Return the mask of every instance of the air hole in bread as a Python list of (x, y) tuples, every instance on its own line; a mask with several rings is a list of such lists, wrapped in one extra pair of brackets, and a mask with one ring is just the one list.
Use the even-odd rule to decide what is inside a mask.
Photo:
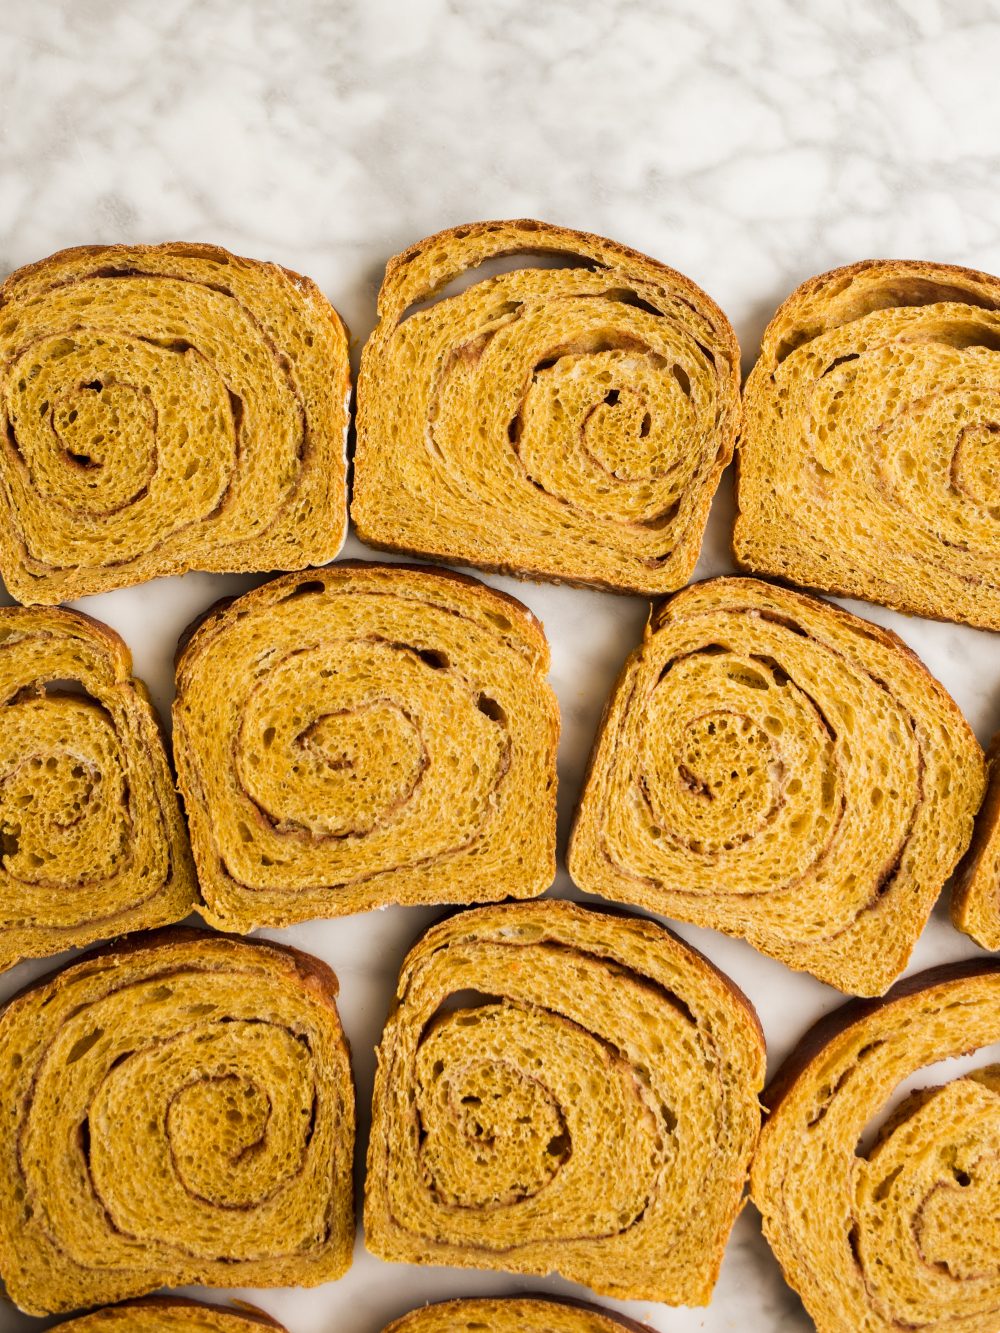
[(446, 653), (438, 650), (430, 649), (418, 649), (415, 654), (424, 662), (433, 669), (438, 670), (449, 668), (450, 661)]
[(297, 585), (294, 589), (283, 597), (280, 601), (287, 602), (302, 597), (318, 594), (325, 591), (325, 583), (321, 580), (314, 580), (306, 581)]
[(407, 306), (397, 320), (397, 327), (413, 316), (461, 294), (473, 286), (505, 274), (530, 269), (552, 270), (561, 269), (580, 269), (593, 272), (605, 267), (597, 261), (568, 251), (543, 250), (539, 251), (518, 251), (503, 253), (489, 257), (476, 266), (468, 268)]

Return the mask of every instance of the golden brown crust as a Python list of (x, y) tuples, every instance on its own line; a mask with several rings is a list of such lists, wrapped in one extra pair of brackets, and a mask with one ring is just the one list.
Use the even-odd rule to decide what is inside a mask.
[(131, 652), (116, 632), (87, 615), (67, 609), (0, 608), (0, 969), (25, 958), (46, 956), (116, 934), (162, 925), (185, 917), (197, 903), (197, 889), (189, 846), (170, 772), (162, 728), (143, 683), (132, 676)]
[(313, 282), (289, 269), (236, 256), (214, 245), (170, 243), (156, 246), (87, 246), (68, 249), (12, 273), (0, 288), (0, 345), (9, 370), (0, 392), (0, 500), (16, 520), (0, 538), (0, 562), (8, 588), (24, 603), (47, 604), (192, 568), (225, 571), (304, 567), (333, 558), (345, 531), (347, 400), (350, 390), (346, 327)]
[(544, 679), (550, 654), (541, 624), (523, 604), (464, 575), (412, 566), (346, 561), (319, 571), (276, 580), (206, 613), (184, 637), (178, 656), (174, 744), (180, 785), (188, 810), (207, 912), (212, 924), (243, 929), (362, 910), (392, 902), (448, 902), (534, 896), (548, 887), (554, 874), (557, 704)]
[(287, 1333), (285, 1326), (265, 1312), (243, 1301), (239, 1301), (228, 1307), (179, 1296), (147, 1296), (73, 1318), (57, 1326), (66, 1333), (89, 1333), (109, 1319), (113, 1323), (120, 1319), (129, 1321), (130, 1333), (137, 1333), (144, 1327), (143, 1314), (147, 1312), (158, 1312), (196, 1315), (201, 1314), (208, 1315), (224, 1323), (226, 1333), (239, 1333), (243, 1327), (261, 1326)]
[[(985, 780), (981, 751), (958, 707), (899, 636), (806, 594), (756, 580), (728, 576), (694, 584), (654, 608), (642, 643), (625, 662), (600, 721), (570, 839), (567, 867), (584, 890), (743, 936), (763, 951), (853, 994), (880, 994), (902, 970), (936, 895), (967, 844)], [(911, 737), (911, 761), (888, 782), (872, 739), (891, 716)], [(890, 823), (865, 809), (875, 787), (880, 797), (909, 788), (908, 803)], [(934, 775), (952, 764), (955, 778), (943, 807)], [(836, 900), (839, 882), (852, 886), (857, 911)], [(799, 832), (787, 845), (777, 834), (791, 820)], [(773, 869), (765, 877), (755, 857), (766, 854)], [(794, 861), (812, 847), (815, 866)], [(807, 742), (821, 759), (806, 761)], [(819, 805), (807, 798), (812, 781)]]
[(507, 1318), (512, 1320), (510, 1327), (521, 1333), (552, 1333), (553, 1318), (560, 1319), (560, 1333), (611, 1333), (622, 1328), (629, 1333), (652, 1333), (648, 1326), (626, 1316), (589, 1302), (572, 1298), (526, 1294), (493, 1298), (454, 1299), (416, 1309), (387, 1325), (383, 1333), (455, 1333), (463, 1330), (491, 1329), (491, 1333), (502, 1333)]
[(990, 777), (984, 801), (977, 817), (972, 842), (957, 872), (952, 892), (951, 919), (956, 928), (965, 932), (982, 947), (993, 951), (1000, 950), (1000, 732), (993, 738), (987, 753)]
[(998, 497), (986, 454), (998, 425), (988, 352), (1000, 344), (1000, 279), (975, 270), (917, 261), (869, 260), (812, 278), (790, 295), (767, 326), (759, 359), (745, 387), (745, 424), (737, 459), (737, 511), (732, 550), (740, 567), (841, 596), (867, 598), (903, 612), (1000, 629), (1000, 586), (993, 575), (999, 550), (994, 513)]
[[(358, 443), (352, 513), (362, 539), (375, 547), (502, 573), (624, 592), (659, 593), (681, 585), (695, 564), (712, 494), (730, 457), (738, 424), (738, 344), (722, 311), (690, 280), (632, 249), (600, 237), (529, 220), (469, 224), (430, 236), (389, 261), (379, 299), (379, 325), (365, 349), (359, 383)], [(448, 331), (429, 324), (399, 374), (391, 367), (409, 315), (431, 318), (421, 303), (434, 301), (451, 280), (490, 260), (521, 254), (581, 261), (569, 276), (526, 267), (435, 303), (442, 320), (469, 321), (454, 331), (464, 342), (437, 346)], [(494, 416), (498, 400), (506, 404), (523, 369), (526, 378), (518, 410), (501, 432)], [(423, 435), (404, 441), (405, 424), (418, 421), (429, 394), (434, 448), (424, 448)], [(469, 419), (452, 427), (440, 379), (450, 376)], [(481, 306), (494, 291), (508, 297), (498, 324)], [(487, 346), (497, 334), (507, 350), (495, 367)], [(479, 446), (471, 442), (480, 415)], [(413, 404), (395, 402), (410, 392)]]
[(760, 1025), (746, 997), (716, 969), (655, 922), (557, 899), (470, 910), (450, 917), (421, 935), (406, 958), (379, 1050), (366, 1188), (366, 1244), (383, 1259), (540, 1273), (556, 1271), (607, 1296), (707, 1304), (730, 1227), (741, 1205), (745, 1168), (756, 1135), (765, 1050)]
[(340, 1276), (350, 1264), (353, 1241), (352, 1165), (354, 1098), (349, 1051), (336, 1010), (336, 978), (321, 960), (269, 941), (248, 941), (180, 926), (101, 948), (27, 987), (0, 1012), (0, 1056), (11, 1073), (0, 1092), (9, 1133), (0, 1154), (0, 1261), (11, 1298), (29, 1313), (53, 1313), (145, 1294), (161, 1285), (311, 1285)]

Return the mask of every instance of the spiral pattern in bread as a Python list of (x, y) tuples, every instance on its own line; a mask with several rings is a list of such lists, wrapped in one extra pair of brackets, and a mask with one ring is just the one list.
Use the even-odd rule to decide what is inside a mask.
[[(739, 353), (734, 333), (722, 312), (694, 283), (670, 269), (613, 241), (531, 221), (478, 223), (429, 237), (390, 261), (378, 303), (379, 323), (364, 351), (358, 391), (358, 436), (351, 515), (363, 540), (377, 546), (529, 576), (656, 594), (685, 584), (697, 560), (711, 499), (732, 453), (739, 417)], [(449, 297), (449, 285), (496, 259), (507, 269)]]
[(652, 921), (597, 912), (561, 900), (480, 908), (454, 916), (425, 933), (406, 958), (378, 1054), (365, 1202), (366, 1244), (382, 1259), (545, 1274), (554, 1271), (610, 1296), (690, 1304), (708, 1303), (732, 1223), (741, 1207), (748, 1162), (758, 1131), (765, 1046), (755, 1013), (737, 988), (700, 956)]
[(854, 994), (881, 994), (902, 970), (936, 898), (969, 841), (985, 781), (983, 754), (957, 706), (898, 637), (817, 599), (748, 579), (723, 578), (692, 586), (660, 606), (615, 687), (599, 733), (567, 858), (574, 881), (587, 891), (742, 936), (762, 951)]
[(650, 1333), (649, 1329), (633, 1320), (585, 1302), (539, 1296), (452, 1300), (422, 1307), (392, 1322), (382, 1333), (485, 1333), (577, 1333)]
[(287, 1333), (282, 1325), (262, 1312), (241, 1302), (239, 1309), (228, 1308), (179, 1297), (150, 1297), (103, 1308), (58, 1325), (59, 1333), (276, 1333)]
[(46, 955), (131, 930), (167, 924), (187, 916), (197, 900), (194, 869), (159, 726), (143, 684), (132, 676), (129, 649), (112, 629), (68, 609), (0, 608), (0, 971), (23, 958)]
[(739, 448), (738, 514), (734, 536), (735, 557), (747, 569), (935, 618), (1000, 629), (1000, 279), (969, 270), (924, 262), (870, 261), (831, 271), (800, 286), (777, 312), (764, 334), (760, 358), (745, 386), (745, 421)]
[(763, 1098), (770, 1111), (752, 1169), (752, 1197), (763, 1216), (765, 1234), (790, 1284), (801, 1296), (820, 1333), (893, 1333), (908, 1329), (994, 1333), (1000, 1322), (1000, 1250), (996, 1233), (1000, 1193), (1000, 1066), (988, 1066), (943, 1085), (911, 1093), (885, 1119), (870, 1150), (861, 1138), (869, 1122), (884, 1114), (895, 1089), (925, 1066), (1000, 1042), (1000, 971), (995, 963), (949, 965), (905, 979), (882, 1002), (850, 1002), (808, 1034)]
[(350, 1265), (354, 1228), (352, 1190), (354, 1103), (349, 1055), (335, 1005), (336, 977), (317, 959), (277, 946), (177, 928), (130, 940), (57, 972), (14, 999), (0, 1016), (0, 1109), (0, 1269), (12, 1300), (29, 1314), (62, 1312), (145, 1294), (162, 1285), (256, 1286), (313, 1285), (339, 1277)]
[(977, 816), (972, 842), (956, 876), (951, 905), (951, 913), (953, 924), (984, 948), (993, 951), (1000, 950), (1000, 732), (991, 741), (987, 757), (989, 764), (989, 781), (985, 798)]
[(183, 647), (178, 661), (174, 746), (208, 918), (215, 925), (242, 930), (364, 910), (390, 903), (464, 902), (535, 896), (549, 886), (555, 874), (555, 752), (559, 723), (555, 698), (545, 682), (549, 649), (540, 624), (522, 604), (458, 574), (344, 561), (321, 571), (277, 580), (208, 615)]
[(159, 246), (94, 246), (65, 251), (12, 274), (0, 289), (0, 566), (8, 590), (21, 602), (50, 604), (194, 568), (209, 571), (296, 569), (333, 559), (343, 540), (346, 518), (345, 442), (350, 381), (346, 332), (336, 312), (309, 280), (273, 265), (242, 259), (210, 245), (171, 244)]

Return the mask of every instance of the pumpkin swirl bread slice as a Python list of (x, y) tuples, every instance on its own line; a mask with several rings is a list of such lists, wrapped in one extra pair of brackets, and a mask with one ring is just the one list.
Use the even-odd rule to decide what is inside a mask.
[(800, 286), (777, 312), (764, 334), (760, 357), (745, 387), (745, 421), (739, 449), (738, 513), (734, 535), (735, 557), (745, 568), (923, 615), (1000, 630), (1000, 279), (966, 269), (924, 262), (870, 261), (831, 271)]
[(238, 1309), (227, 1308), (178, 1297), (148, 1297), (97, 1310), (58, 1325), (59, 1333), (268, 1333), (286, 1333), (282, 1325), (263, 1312), (242, 1303)]
[(990, 776), (986, 796), (977, 818), (972, 842), (959, 870), (952, 897), (951, 914), (953, 923), (984, 948), (994, 951), (1000, 950), (1000, 732), (991, 741), (987, 756)]
[(382, 1259), (564, 1276), (606, 1295), (696, 1305), (708, 1303), (729, 1232), (742, 1203), (748, 1164), (757, 1136), (764, 1063), (763, 1037), (755, 1013), (738, 989), (702, 957), (655, 923), (555, 900), (490, 907), (463, 912), (433, 927), (414, 946), (404, 963), (378, 1054), (365, 1200), (365, 1243)]
[[(686, 277), (613, 241), (532, 221), (508, 221), (466, 225), (423, 240), (389, 262), (378, 302), (379, 322), (364, 351), (360, 375), (352, 516), (362, 539), (372, 545), (510, 573), (654, 594), (682, 587), (695, 567), (713, 494), (732, 453), (739, 420), (739, 349), (730, 323), (712, 300)], [(450, 292), (489, 260), (505, 269)]]
[(337, 979), (321, 961), (279, 946), (177, 928), (133, 939), (64, 969), (15, 998), (0, 1016), (0, 1112), (6, 1130), (0, 1142), (0, 1271), (13, 1301), (29, 1314), (56, 1313), (144, 1294), (160, 1286), (310, 1286), (340, 1277), (351, 1262), (354, 1227), (352, 1196), (354, 1101), (349, 1054), (336, 1009)]
[(386, 904), (444, 903), (535, 896), (549, 886), (555, 874), (555, 753), (559, 727), (558, 706), (545, 680), (550, 652), (540, 624), (521, 603), (464, 576), (409, 567), (344, 562), (312, 574), (281, 578), (209, 614), (182, 647), (178, 661), (173, 744), (209, 921), (237, 931), (365, 910)]
[[(940, 1086), (923, 1087), (892, 1108), (895, 1090), (925, 1067), (1000, 1042), (1000, 967), (994, 962), (969, 962), (941, 967), (903, 980), (882, 1002), (851, 1002), (810, 1031), (764, 1095), (769, 1112), (752, 1169), (752, 1199), (763, 1215), (764, 1232), (791, 1286), (798, 1292), (820, 1333), (887, 1333), (913, 1329), (993, 1333), (1000, 1324), (1000, 1271), (996, 1225), (1000, 1187), (1000, 1066), (987, 1066)], [(863, 1131), (883, 1117), (872, 1148), (864, 1149)]]
[(244, 259), (210, 245), (172, 244), (157, 246), (96, 246), (67, 250), (12, 274), (0, 288), (0, 456), (0, 571), (10, 593), (21, 602), (50, 604), (191, 569), (211, 571), (298, 569), (334, 558), (343, 541), (346, 519), (345, 446), (350, 378), (346, 332), (339, 317), (312, 282), (275, 265)]
[(881, 994), (902, 970), (941, 889), (968, 844), (986, 780), (982, 751), (954, 702), (898, 637), (817, 599), (750, 579), (722, 578), (691, 586), (655, 610), (642, 643), (628, 659), (606, 709), (571, 839), (568, 866), (577, 885), (590, 892), (744, 937), (759, 950), (850, 993)]
[(0, 970), (28, 957), (48, 955), (109, 936), (177, 921), (192, 911), (196, 900), (194, 869), (157, 718), (142, 682), (132, 677), (129, 649), (114, 631), (82, 614), (62, 609), (0, 608)]
[(452, 1300), (417, 1309), (388, 1325), (382, 1333), (486, 1333), (568, 1333), (652, 1333), (646, 1326), (626, 1317), (584, 1302), (539, 1296)]

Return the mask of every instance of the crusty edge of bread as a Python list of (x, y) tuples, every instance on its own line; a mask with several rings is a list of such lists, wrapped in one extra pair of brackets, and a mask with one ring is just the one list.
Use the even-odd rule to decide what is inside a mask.
[[(1000, 311), (1000, 277), (968, 267), (931, 261), (870, 258), (834, 268), (804, 280), (787, 295), (770, 318), (762, 336), (757, 358), (742, 387), (745, 420), (745, 404), (756, 392), (757, 380), (773, 362), (774, 340), (778, 329), (793, 318), (799, 307), (822, 293), (823, 288), (832, 284), (850, 281), (861, 274), (879, 273), (927, 278), (948, 278), (994, 289), (996, 293), (996, 308)], [(985, 630), (1000, 631), (1000, 619), (996, 616), (972, 614), (958, 618), (946, 616), (919, 596), (908, 598), (895, 582), (879, 588), (877, 598), (872, 595), (871, 578), (859, 577), (852, 587), (833, 579), (818, 584), (802, 578), (794, 586), (835, 597), (875, 602), (897, 612), (946, 623), (962, 623)], [(746, 512), (741, 503), (742, 450), (738, 440), (734, 460), (733, 491), (735, 510), (729, 545), (731, 555), (738, 568), (752, 575), (764, 575), (780, 583), (787, 577), (783, 571), (758, 554), (743, 556), (738, 541), (738, 532)]]
[(90, 1317), (96, 1315), (146, 1309), (163, 1310), (184, 1309), (201, 1310), (224, 1315), (229, 1315), (285, 1333), (285, 1326), (266, 1312), (247, 1302), (235, 1301), (233, 1305), (227, 1306), (188, 1297), (168, 1295), (152, 1295), (145, 1297), (136, 1298), (75, 1315), (57, 1325), (57, 1329), (73, 1329), (77, 1326), (85, 1326)]
[(288, 959), (294, 966), (303, 985), (337, 1015), (345, 1048), (350, 1055), (349, 1043), (340, 1021), (336, 1003), (339, 987), (338, 977), (323, 960), (292, 946), (263, 938), (250, 937), (192, 926), (174, 925), (123, 936), (86, 951), (29, 982), (0, 1004), (0, 1018), (21, 999), (60, 980), (66, 974), (81, 966), (106, 959), (125, 958), (144, 952), (154, 952), (174, 945), (192, 943), (226, 944), (275, 953)]
[[(740, 349), (736, 333), (728, 317), (716, 301), (691, 278), (659, 260), (623, 243), (597, 234), (529, 218), (483, 220), (449, 227), (420, 239), (388, 259), (378, 298), (378, 313), (380, 322), (387, 312), (385, 298), (397, 285), (403, 286), (402, 270), (417, 257), (436, 246), (514, 229), (524, 234), (526, 244), (513, 249), (504, 245), (479, 263), (509, 254), (526, 253), (574, 252), (574, 244), (596, 254), (609, 253), (625, 262), (651, 266), (688, 295), (696, 298), (696, 310), (704, 303), (704, 315), (711, 315), (719, 336), (731, 354), (737, 391), (739, 387)], [(416, 300), (426, 299), (444, 287), (455, 276), (471, 269), (460, 269), (420, 296), (407, 295), (400, 312)]]
[(267, 600), (268, 592), (280, 584), (320, 580), (325, 576), (337, 578), (339, 571), (352, 570), (417, 574), (445, 584), (452, 583), (511, 607), (523, 618), (526, 632), (535, 635), (544, 651), (544, 663), (547, 670), (549, 663), (549, 648), (543, 623), (527, 605), (512, 595), (485, 583), (477, 577), (451, 569), (417, 563), (373, 561), (361, 559), (348, 559), (314, 569), (280, 574), (239, 595), (223, 597), (198, 614), (182, 631), (179, 637), (174, 659), (175, 669), (180, 670), (189, 653), (197, 652), (197, 639), (212, 632), (212, 627), (222, 620), (235, 601), (245, 605)]
[(649, 1326), (594, 1302), (570, 1296), (541, 1294), (533, 1292), (512, 1292), (493, 1296), (457, 1297), (427, 1304), (407, 1312), (388, 1324), (382, 1333), (406, 1333), (411, 1322), (417, 1322), (428, 1309), (453, 1309), (471, 1303), (486, 1301), (506, 1302), (510, 1301), (531, 1302), (543, 1306), (548, 1305), (563, 1306), (600, 1316), (630, 1333), (653, 1333)]
[[(416, 951), (421, 948), (432, 933), (457, 919), (470, 919), (511, 909), (520, 912), (552, 912), (569, 920), (575, 917), (602, 916), (618, 922), (637, 924), (648, 932), (659, 933), (688, 955), (696, 965), (702, 965), (723, 987), (727, 994), (745, 1013), (758, 1038), (762, 1053), (766, 1054), (766, 1039), (762, 1023), (753, 1002), (734, 980), (706, 955), (675, 931), (654, 917), (624, 905), (603, 901), (599, 903), (579, 902), (568, 899), (539, 897), (534, 899), (500, 901), (494, 903), (455, 907), (441, 913), (418, 933), (407, 947), (399, 969), (400, 976)], [(394, 991), (390, 1004), (390, 1015), (397, 1005), (397, 997)]]
[(805, 1032), (767, 1085), (762, 1096), (765, 1122), (777, 1111), (800, 1077), (844, 1031), (895, 1004), (922, 992), (956, 981), (979, 977), (1000, 976), (1000, 958), (986, 960), (974, 958), (944, 964), (901, 978), (880, 998), (853, 998), (824, 1015)]
[[(950, 912), (953, 925), (972, 939), (983, 948), (990, 950), (1000, 947), (1000, 882), (987, 886), (977, 884), (978, 874), (989, 872), (980, 864), (991, 850), (994, 841), (1000, 839), (1000, 731), (989, 744), (986, 756), (989, 767), (989, 779), (984, 799), (976, 818), (971, 842), (955, 873)], [(992, 930), (982, 930), (968, 921), (966, 909), (972, 905), (972, 892), (980, 893), (984, 886), (993, 896), (993, 917)]]

